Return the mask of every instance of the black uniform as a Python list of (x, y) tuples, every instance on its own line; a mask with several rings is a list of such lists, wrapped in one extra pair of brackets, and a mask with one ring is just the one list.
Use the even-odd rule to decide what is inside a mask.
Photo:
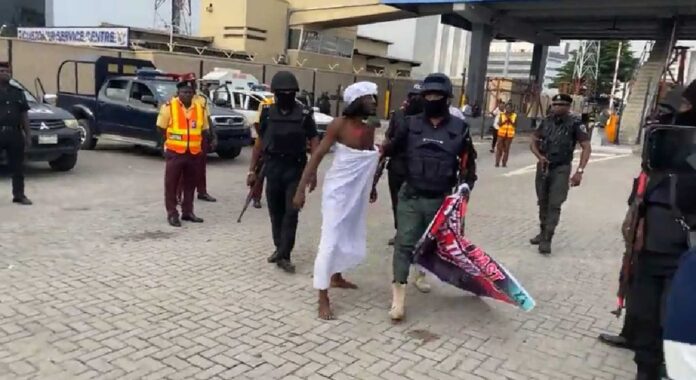
[(13, 199), (17, 201), (24, 198), (24, 166), (25, 144), (24, 132), (22, 128), (21, 121), (24, 113), (30, 109), (23, 91), (13, 86), (9, 85), (4, 88), (0, 87), (0, 152), (4, 150), (6, 153), (10, 171), (12, 176)]
[(538, 142), (539, 149), (549, 162), (548, 167), (537, 166), (535, 185), (538, 200), (540, 225), (543, 237), (550, 241), (560, 220), (561, 206), (566, 201), (569, 188), (569, 182), (574, 151), (577, 143), (589, 140), (586, 128), (579, 119), (570, 114), (560, 117), (553, 115), (546, 117), (535, 131), (534, 135)]
[(295, 105), (289, 114), (282, 114), (276, 105), (263, 107), (260, 117), (259, 132), (263, 143), (264, 175), (266, 179), (266, 195), (272, 226), (272, 234), (276, 251), (275, 260), (290, 260), (290, 255), (295, 243), (295, 238), (298, 221), (298, 212), (291, 204), (307, 161), (307, 141), (319, 135), (311, 111), (299, 105)]

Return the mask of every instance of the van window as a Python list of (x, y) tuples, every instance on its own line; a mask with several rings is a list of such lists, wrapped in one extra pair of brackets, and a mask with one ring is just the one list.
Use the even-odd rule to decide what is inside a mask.
[(142, 96), (154, 96), (151, 90), (146, 85), (142, 83), (134, 82), (131, 87), (131, 92), (130, 97), (131, 101), (142, 102)]
[(105, 89), (105, 96), (111, 99), (118, 100), (127, 100), (127, 92), (126, 90), (128, 86), (128, 80), (110, 80), (107, 85)]

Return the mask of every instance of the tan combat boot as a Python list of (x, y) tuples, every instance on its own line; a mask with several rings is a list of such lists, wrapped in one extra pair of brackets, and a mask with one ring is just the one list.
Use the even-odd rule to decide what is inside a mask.
[(392, 286), (392, 305), (389, 314), (392, 321), (400, 321), (404, 318), (405, 312), (405, 307), (406, 285), (402, 284), (394, 283)]
[(428, 293), (431, 291), (431, 287), (427, 280), (426, 274), (423, 271), (417, 270), (414, 283), (416, 288), (421, 292), (424, 293)]

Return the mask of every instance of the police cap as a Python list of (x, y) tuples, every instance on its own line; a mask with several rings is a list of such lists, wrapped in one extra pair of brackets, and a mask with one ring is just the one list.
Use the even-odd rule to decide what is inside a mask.
[(188, 88), (195, 89), (195, 84), (193, 81), (185, 80), (186, 81), (181, 81), (176, 84), (177, 89)]
[(299, 91), (299, 85), (295, 75), (288, 71), (280, 71), (274, 75), (271, 82), (271, 92), (284, 91), (291, 91), (295, 92)]
[(552, 104), (555, 105), (571, 105), (573, 101), (572, 97), (570, 95), (566, 94), (556, 94), (552, 99)]
[(409, 89), (408, 95), (418, 95), (421, 93), (422, 89), (422, 83), (420, 82), (418, 82), (414, 84), (410, 90)]
[(440, 73), (435, 73), (427, 76), (424, 80), (421, 89), (421, 93), (436, 92), (442, 93), (449, 97), (453, 96), (452, 85), (451, 81), (447, 75)]

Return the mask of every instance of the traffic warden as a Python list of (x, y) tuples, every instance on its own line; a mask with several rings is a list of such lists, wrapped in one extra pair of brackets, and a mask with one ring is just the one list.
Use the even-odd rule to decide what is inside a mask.
[[(637, 380), (657, 380), (662, 378), (664, 357), (662, 345), (662, 334), (666, 295), (670, 292), (673, 278), (680, 264), (681, 257), (689, 249), (690, 243), (689, 231), (692, 230), (692, 246), (696, 241), (693, 232), (696, 228), (696, 177), (696, 164), (693, 159), (696, 148), (696, 132), (692, 129), (688, 136), (675, 128), (676, 133), (655, 144), (650, 144), (646, 151), (651, 155), (657, 155), (664, 168), (647, 168), (648, 178), (643, 204), (644, 226), (642, 250), (635, 257), (633, 269), (634, 273), (629, 296), (631, 307), (627, 310), (633, 324), (632, 344), (635, 351), (635, 362), (637, 366)], [(684, 100), (674, 121), (675, 125), (696, 127), (696, 80), (683, 93)], [(649, 127), (646, 140), (651, 141)], [(671, 166), (678, 166), (679, 170), (671, 170)], [(694, 317), (690, 316), (690, 322), (694, 324)]]
[[(552, 111), (541, 123), (534, 133), (534, 138), (531, 144), (531, 150), (538, 160), (535, 183), (539, 209), (540, 231), (539, 235), (530, 240), (530, 244), (537, 245), (541, 254), (550, 254), (552, 239), (560, 219), (561, 207), (566, 200), (570, 186), (576, 187), (581, 184), (584, 172), (591, 154), (591, 148), (586, 126), (582, 124), (581, 120), (570, 113), (572, 98), (566, 94), (558, 94), (552, 98)], [(572, 163), (575, 149), (578, 142), (582, 149), (579, 166), (571, 178)]]
[[(264, 106), (259, 119), (258, 142), (254, 147), (246, 184), (251, 187), (259, 180), (256, 170), (258, 161), (263, 154), (264, 166), (262, 175), (266, 181), (266, 198), (272, 226), (272, 234), (275, 250), (267, 261), (275, 264), (287, 273), (295, 273), (295, 267), (291, 260), (291, 252), (294, 248), (298, 221), (298, 210), (293, 207), (292, 202), (307, 161), (307, 145), (309, 140), (311, 153), (315, 151), (319, 143), (318, 134), (311, 110), (296, 101), (296, 97), (299, 87), (296, 77), (288, 71), (279, 71), (271, 80), (271, 90), (276, 98), (274, 104)], [(310, 180), (310, 190), (316, 189), (316, 177)]]
[(208, 111), (202, 103), (193, 100), (195, 91), (195, 83), (191, 81), (182, 81), (177, 84), (177, 95), (161, 108), (157, 121), (157, 126), (163, 131), (166, 163), (165, 176), (165, 205), (168, 215), (168, 222), (172, 227), (181, 227), (176, 199), (179, 181), (183, 181), (183, 196), (181, 208), (182, 213), (181, 220), (202, 224), (203, 220), (195, 215), (193, 207), (194, 188), (200, 181), (200, 176), (202, 175), (200, 162), (203, 158), (203, 137), (210, 139), (208, 125)]
[(407, 176), (398, 196), (397, 217), (398, 226), (393, 259), (393, 296), (390, 316), (395, 322), (404, 318), (405, 288), (413, 258), (414, 247), (429, 225), (444, 200), (459, 183), (467, 183), (472, 189), (476, 180), (475, 150), (470, 135), (468, 125), (461, 119), (451, 116), (449, 109), (453, 94), (451, 81), (446, 75), (437, 73), (426, 77), (421, 88), (421, 96), (423, 100), (423, 113), (406, 117), (402, 125), (398, 126), (393, 139), (388, 141), (383, 148), (385, 156), (394, 157), (403, 149), (407, 165)]
[(23, 90), (11, 85), (11, 68), (8, 62), (0, 62), (0, 153), (5, 150), (12, 179), (13, 202), (22, 205), (29, 205), (33, 203), (25, 196), (24, 187), (24, 162), (25, 150), (31, 146), (30, 126), (28, 116), (29, 107)]

